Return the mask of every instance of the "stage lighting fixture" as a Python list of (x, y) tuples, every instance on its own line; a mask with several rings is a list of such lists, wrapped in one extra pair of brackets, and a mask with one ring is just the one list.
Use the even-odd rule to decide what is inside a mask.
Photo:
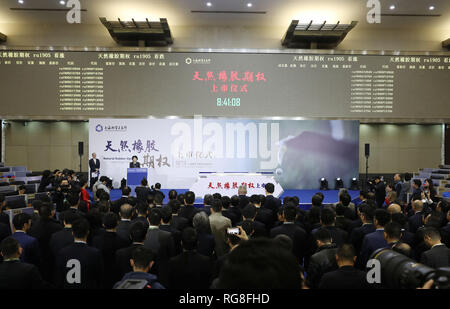
[(335, 190), (338, 190), (344, 187), (343, 180), (340, 178), (336, 178), (335, 183)]
[(350, 190), (355, 190), (355, 191), (359, 190), (359, 183), (357, 179), (358, 178), (353, 178), (352, 177), (351, 182)]
[(321, 178), (320, 181), (320, 190), (328, 190), (328, 182), (325, 178)]
[(3, 43), (7, 41), (7, 36), (2, 33), (0, 33), (0, 43)]

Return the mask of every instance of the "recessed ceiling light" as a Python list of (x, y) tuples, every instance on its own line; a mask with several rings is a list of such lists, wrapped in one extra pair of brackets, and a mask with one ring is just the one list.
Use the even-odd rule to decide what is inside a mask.
[(20, 4), (23, 4), (24, 2), (24, 0), (18, 0), (19, 5)]
[(65, 5), (67, 3), (63, 0), (62, 0), (58, 2), (62, 5)]
[(434, 10), (435, 9), (435, 5), (434, 7), (433, 5), (429, 7), (429, 10)]
[(395, 10), (396, 6), (395, 8), (395, 5), (392, 5), (388, 8), (391, 10)]
[(206, 6), (211, 7), (212, 5), (212, 3), (211, 2), (207, 2), (206, 5)]
[(252, 3), (247, 3), (247, 7), (252, 7)]

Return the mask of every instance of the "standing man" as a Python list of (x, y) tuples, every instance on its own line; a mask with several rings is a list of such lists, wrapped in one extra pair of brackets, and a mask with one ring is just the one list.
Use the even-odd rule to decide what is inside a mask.
[(90, 173), (90, 188), (92, 189), (93, 186), (97, 181), (99, 177), (100, 162), (96, 157), (96, 153), (92, 153), (92, 157), (89, 161)]

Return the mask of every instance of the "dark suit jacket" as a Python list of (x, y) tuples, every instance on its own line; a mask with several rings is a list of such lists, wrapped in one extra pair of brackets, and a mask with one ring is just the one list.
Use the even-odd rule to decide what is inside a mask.
[(184, 230), (184, 228), (188, 227), (189, 223), (188, 219), (187, 219), (184, 217), (177, 215), (173, 216), (172, 215), (171, 226), (180, 231)]
[(366, 289), (370, 287), (367, 281), (366, 277), (366, 273), (355, 268), (350, 266), (343, 266), (336, 270), (326, 273), (323, 275), (319, 284), (319, 289)]
[(258, 221), (264, 224), (267, 229), (270, 230), (274, 225), (274, 219), (273, 212), (270, 210), (266, 208), (260, 207), (261, 208), (257, 208), (257, 214), (255, 220), (256, 221)]
[(198, 232), (198, 243), (197, 252), (202, 255), (210, 257), (213, 255), (215, 247), (215, 239), (213, 235), (208, 233), (202, 232)]
[(130, 234), (131, 220), (129, 221), (125, 221), (121, 220), (118, 225), (116, 233), (122, 238), (128, 242), (129, 245), (131, 242)]
[(421, 263), (426, 265), (434, 269), (442, 267), (449, 267), (450, 265), (450, 249), (448, 248), (443, 244), (439, 245), (437, 245), (430, 249), (430, 250), (423, 252), (421, 258)]
[(363, 240), (361, 252), (361, 262), (362, 262), (364, 266), (368, 260), (373, 252), (378, 249), (387, 247), (387, 243), (384, 237), (384, 230), (380, 229), (366, 235)]
[(375, 224), (369, 223), (353, 229), (351, 234), (350, 235), (350, 242), (354, 247), (357, 254), (361, 251), (362, 243), (365, 235), (375, 232), (376, 229), (374, 225)]
[(321, 246), (316, 253), (312, 255), (309, 261), (309, 266), (307, 272), (307, 285), (311, 288), (317, 288), (319, 284), (320, 280), (324, 274), (330, 271), (336, 270), (338, 267), (336, 262), (336, 258), (337, 246), (334, 244)]
[(89, 165), (91, 172), (95, 172), (97, 170), (95, 169), (100, 169), (100, 160), (98, 159), (96, 159), (96, 163), (93, 162), (95, 161), (91, 158), (89, 161)]
[(132, 219), (131, 224), (131, 226), (137, 222), (139, 222), (143, 223), (146, 229), (148, 229), (149, 225), (149, 223), (146, 217), (139, 217), (139, 216)]
[(268, 209), (271, 210), (275, 218), (276, 215), (278, 211), (281, 207), (281, 203), (282, 204), (280, 199), (275, 197), (271, 195), (267, 195), (264, 203), (263, 207)]
[(198, 211), (193, 205), (187, 205), (183, 207), (182, 207), (179, 213), (179, 216), (186, 218), (188, 221), (190, 226), (192, 227), (192, 222), (193, 218)]
[(53, 219), (44, 219), (40, 218), (33, 227), (33, 224), (28, 232), (29, 235), (34, 237), (38, 240), (40, 249), (41, 257), (41, 261), (40, 268), (41, 274), (45, 280), (50, 281), (52, 276), (53, 264), (54, 262), (49, 245), (52, 234), (59, 231), (63, 229), (63, 226)]
[[(55, 282), (58, 288), (90, 289), (95, 289), (102, 288), (102, 283), (104, 268), (102, 255), (100, 251), (83, 243), (74, 243), (60, 250), (57, 256), (56, 261)], [(80, 268), (81, 278), (80, 283), (71, 283), (67, 282), (67, 273), (75, 268), (72, 266), (71, 268), (67, 267), (69, 261), (74, 259), (80, 262)]]
[(422, 212), (418, 212), (408, 218), (409, 230), (412, 233), (416, 233), (418, 229), (422, 226), (423, 226), (422, 214), (423, 214)]
[(249, 202), (249, 197), (245, 195), (239, 195), (239, 199), (240, 199), (238, 208), (242, 210), (245, 206), (247, 206)]
[(226, 209), (222, 211), (222, 215), (230, 219), (232, 223), (232, 226), (236, 226), (236, 225), (240, 220), (241, 222), (241, 217), (235, 212), (229, 209)]
[(137, 161), (135, 165), (133, 162), (130, 162), (129, 167), (132, 168), (140, 168), (140, 163), (138, 162)]
[(307, 245), (307, 235), (304, 229), (292, 223), (286, 223), (282, 225), (271, 229), (270, 233), (270, 237), (273, 238), (278, 235), (283, 234), (288, 236), (292, 239), (293, 243), (293, 254), (297, 257), (298, 261), (302, 262), (304, 256), (306, 251)]
[(51, 286), (43, 280), (38, 270), (34, 265), (25, 263), (16, 260), (14, 261), (10, 261), (4, 262), (0, 264), (0, 289), (18, 289), (22, 290), (37, 289), (43, 289), (48, 288)]
[(375, 185), (375, 197), (378, 207), (380, 207), (383, 205), (386, 195), (385, 185), (381, 180), (379, 183)]
[(212, 263), (210, 258), (202, 255), (194, 251), (186, 251), (169, 260), (169, 283), (168, 287), (172, 289), (209, 289), (212, 281)]
[(445, 226), (441, 228), (442, 242), (448, 247), (450, 247), (450, 222), (445, 225)]
[(261, 237), (267, 237), (269, 236), (269, 232), (270, 230), (262, 223), (258, 221), (255, 221), (245, 220), (240, 222), (239, 222), (235, 225), (238, 226), (242, 226), (244, 222), (251, 222), (251, 225), (254, 232), (252, 236), (252, 238)]
[(50, 243), (49, 244), (52, 255), (56, 257), (59, 251), (65, 247), (73, 243), (74, 239), (71, 228), (64, 228), (64, 229), (53, 234), (52, 235), (50, 239)]
[(174, 250), (175, 250), (174, 254), (177, 255), (181, 253), (182, 253), (181, 240), (181, 233), (180, 231), (169, 224), (170, 225), (165, 225), (161, 224), (159, 228), (164, 231), (170, 232), (171, 233), (174, 244)]
[(130, 264), (130, 259), (132, 258), (132, 254), (135, 249), (143, 246), (142, 244), (134, 243), (130, 246), (125, 248), (118, 249), (115, 254), (115, 268), (117, 272), (117, 277), (122, 278), (126, 273), (134, 271), (133, 270)]
[(346, 217), (344, 216), (336, 216), (335, 226), (345, 231), (350, 234), (352, 230), (352, 221)]
[(92, 243), (95, 248), (99, 249), (102, 255), (104, 264), (104, 279), (103, 281), (104, 285), (103, 287), (108, 289), (112, 288), (115, 283), (120, 280), (120, 277), (117, 277), (117, 272), (115, 272), (115, 255), (116, 251), (129, 245), (129, 242), (125, 240), (116, 233), (108, 231), (103, 234), (94, 237)]
[[(330, 233), (332, 238), (332, 242), (336, 244), (338, 247), (348, 242), (348, 233), (345, 231), (335, 226), (324, 226), (323, 228), (327, 229)], [(314, 235), (317, 230), (318, 229), (314, 229), (312, 232), (312, 235)]]
[(0, 223), (0, 242), (7, 237), (10, 236), (10, 227), (7, 225), (1, 222)]
[(23, 252), (21, 257), (21, 261), (25, 263), (32, 264), (39, 267), (41, 259), (41, 254), (38, 240), (34, 237), (30, 236), (23, 232), (16, 232), (11, 235), (18, 241), (23, 249)]
[(139, 201), (146, 202), (147, 200), (147, 198), (151, 193), (152, 192), (150, 188), (148, 187), (139, 186), (135, 188), (135, 190), (136, 196)]
[(130, 204), (130, 199), (127, 197), (122, 196), (122, 197), (112, 202), (111, 203), (111, 211), (119, 215), (120, 207), (125, 204)]

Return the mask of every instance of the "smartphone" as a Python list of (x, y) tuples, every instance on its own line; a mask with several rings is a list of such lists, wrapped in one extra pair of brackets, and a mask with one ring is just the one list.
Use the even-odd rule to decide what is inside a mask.
[(240, 235), (240, 229), (236, 227), (237, 228), (227, 228), (227, 233), (229, 234)]

